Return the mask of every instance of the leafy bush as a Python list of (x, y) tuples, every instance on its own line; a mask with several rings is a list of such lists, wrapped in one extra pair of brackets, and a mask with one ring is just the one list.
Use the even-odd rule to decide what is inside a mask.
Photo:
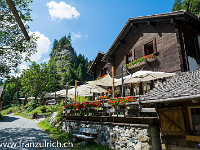
[(11, 113), (15, 113), (19, 111), (20, 109), (21, 111), (21, 107), (19, 106), (17, 106), (15, 110), (15, 107), (10, 107), (7, 109), (1, 111), (2, 116), (3, 115), (6, 115)]
[(0, 112), (0, 121), (3, 121), (3, 117)]
[(39, 106), (39, 102), (34, 100), (33, 100), (29, 102), (24, 106), (24, 110), (27, 112), (31, 112), (32, 111)]

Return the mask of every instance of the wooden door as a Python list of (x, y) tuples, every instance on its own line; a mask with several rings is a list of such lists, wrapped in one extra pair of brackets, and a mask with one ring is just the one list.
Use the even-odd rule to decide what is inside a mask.
[(159, 110), (159, 114), (160, 118), (161, 126), (162, 135), (185, 135), (186, 133), (185, 125), (184, 120), (182, 109), (182, 107), (176, 107), (172, 108), (168, 108), (162, 109)]

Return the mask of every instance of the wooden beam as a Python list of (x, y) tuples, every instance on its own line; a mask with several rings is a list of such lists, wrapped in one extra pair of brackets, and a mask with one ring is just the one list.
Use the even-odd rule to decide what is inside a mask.
[(113, 91), (112, 90), (113, 98), (115, 98), (114, 91), (115, 91), (114, 82), (114, 69), (115, 69), (113, 65), (112, 68), (112, 73), (113, 85), (112, 89)]
[(67, 105), (67, 101), (68, 97), (67, 99), (68, 91), (68, 81), (66, 84), (66, 94), (65, 99)]
[(75, 80), (75, 91), (74, 98), (74, 102), (76, 102), (76, 94), (77, 84), (77, 80)]
[(19, 26), (21, 29), (27, 41), (30, 41), (30, 38), (27, 32), (21, 19), (18, 13), (14, 4), (12, 0), (6, 0), (7, 3), (15, 18), (19, 25)]

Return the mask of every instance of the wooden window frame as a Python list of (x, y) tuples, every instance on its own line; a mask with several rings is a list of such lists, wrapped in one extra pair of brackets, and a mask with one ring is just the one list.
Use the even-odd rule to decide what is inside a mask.
[(192, 122), (192, 118), (191, 109), (194, 108), (200, 108), (200, 106), (189, 106), (188, 109), (189, 121), (190, 125), (190, 129), (193, 131), (194, 131)]
[[(126, 64), (127, 64), (134, 61), (135, 59), (135, 48), (132, 52), (132, 50), (127, 54), (126, 55), (127, 59), (126, 60)], [(128, 59), (131, 57), (131, 60)], [(130, 57), (130, 55), (131, 55), (131, 56)]]
[(157, 53), (157, 47), (156, 42), (156, 38), (154, 38), (150, 40), (144, 42), (142, 48), (143, 56), (145, 56), (145, 45), (151, 42), (153, 42), (153, 52), (154, 54)]

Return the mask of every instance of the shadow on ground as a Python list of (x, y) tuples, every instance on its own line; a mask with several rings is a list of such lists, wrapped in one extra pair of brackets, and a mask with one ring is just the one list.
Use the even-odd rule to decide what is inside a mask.
[(19, 119), (19, 118), (8, 116), (3, 116), (4, 120), (0, 122), (12, 122)]
[[(25, 149), (23, 150), (29, 149), (51, 149), (49, 150), (56, 149), (62, 149), (60, 148), (51, 148), (48, 146), (49, 148), (45, 148), (45, 141), (49, 143), (56, 142), (51, 139), (51, 138), (47, 136), (45, 132), (41, 130), (32, 128), (5, 128), (4, 130), (0, 130), (0, 149), (6, 149), (4, 150), (11, 149)], [(5, 148), (1, 147), (1, 143), (15, 143), (19, 146), (21, 145), (22, 147), (15, 147)], [(30, 144), (31, 143), (41, 143), (41, 147), (35, 148), (33, 148), (32, 144)], [(27, 147), (26, 147), (28, 143), (30, 143), (29, 144), (29, 148)], [(24, 143), (23, 145), (21, 144)]]

